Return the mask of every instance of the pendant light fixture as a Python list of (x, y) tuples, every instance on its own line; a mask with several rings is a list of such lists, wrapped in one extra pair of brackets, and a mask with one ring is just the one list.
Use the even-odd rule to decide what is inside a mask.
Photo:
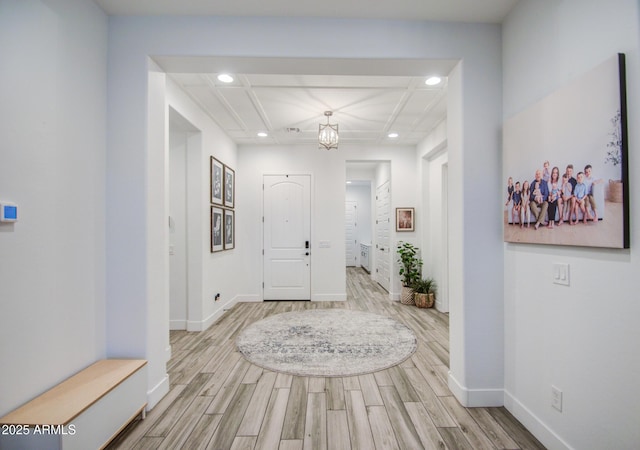
[(323, 148), (327, 150), (336, 149), (338, 148), (338, 142), (339, 138), (338, 131), (338, 124), (333, 125), (329, 123), (329, 118), (333, 115), (332, 111), (325, 111), (324, 114), (327, 118), (327, 124), (319, 124), (319, 148)]

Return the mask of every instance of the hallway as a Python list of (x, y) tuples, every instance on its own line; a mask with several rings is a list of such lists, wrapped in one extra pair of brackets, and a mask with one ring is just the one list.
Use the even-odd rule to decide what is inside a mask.
[[(448, 316), (431, 309), (421, 309), (388, 300), (387, 293), (360, 268), (347, 268), (348, 301), (344, 302), (274, 302), (237, 304), (206, 332), (171, 331), (172, 358), (168, 364), (171, 386), (170, 393), (144, 419), (133, 422), (108, 448), (115, 449), (200, 448), (223, 449), (402, 449), (436, 448), (463, 449), (544, 449), (542, 445), (504, 408), (462, 408), (447, 387), (448, 361)], [(418, 339), (418, 349), (412, 357), (398, 366), (371, 374), (344, 378), (299, 377), (268, 371), (248, 363), (235, 349), (235, 337), (246, 325), (270, 315), (307, 308), (342, 308), (367, 311), (392, 317), (413, 329)]]

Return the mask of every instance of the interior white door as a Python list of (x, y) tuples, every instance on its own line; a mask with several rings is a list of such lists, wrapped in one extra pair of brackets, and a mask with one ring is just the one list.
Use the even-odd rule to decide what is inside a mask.
[(348, 267), (357, 265), (357, 250), (358, 246), (357, 237), (357, 201), (350, 200), (345, 202), (345, 243), (346, 265)]
[(265, 300), (310, 300), (310, 253), (311, 249), (310, 214), (310, 175), (265, 175), (263, 180), (264, 234), (263, 238), (264, 248), (264, 282), (263, 295)]
[(390, 194), (390, 183), (387, 181), (376, 189), (376, 266), (375, 279), (385, 290), (390, 291)]

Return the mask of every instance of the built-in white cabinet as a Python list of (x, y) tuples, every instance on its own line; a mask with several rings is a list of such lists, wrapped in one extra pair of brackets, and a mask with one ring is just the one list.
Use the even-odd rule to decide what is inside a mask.
[(361, 247), (360, 263), (362, 268), (364, 268), (369, 274), (370, 272), (370, 257), (369, 259), (371, 245), (369, 244), (365, 244), (361, 243), (360, 247)]

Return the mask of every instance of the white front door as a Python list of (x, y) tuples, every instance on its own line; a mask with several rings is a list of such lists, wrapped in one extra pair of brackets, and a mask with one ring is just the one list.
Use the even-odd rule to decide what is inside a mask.
[(263, 180), (264, 192), (263, 198), (264, 206), (264, 233), (263, 237), (264, 253), (264, 290), (263, 295), (265, 300), (310, 300), (310, 254), (311, 250), (310, 221), (310, 175), (265, 175)]
[(357, 266), (357, 249), (358, 245), (357, 240), (357, 202), (350, 200), (345, 202), (345, 242), (346, 266)]
[(390, 183), (387, 181), (376, 189), (376, 258), (375, 279), (382, 287), (388, 291), (390, 290), (390, 204)]

